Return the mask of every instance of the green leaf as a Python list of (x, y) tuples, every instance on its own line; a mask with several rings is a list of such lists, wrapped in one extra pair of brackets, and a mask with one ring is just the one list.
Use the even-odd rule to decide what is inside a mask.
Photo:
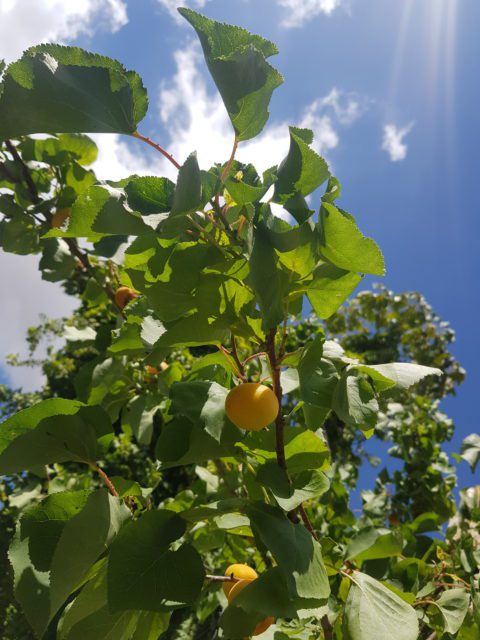
[(332, 404), (332, 400), (339, 378), (336, 368), (332, 362), (322, 357), (323, 351), (324, 338), (323, 334), (317, 334), (312, 341), (307, 344), (302, 354), (298, 368), (300, 387), (300, 397), (307, 403), (315, 407), (330, 409)]
[(173, 198), (170, 217), (174, 217), (186, 215), (195, 211), (201, 207), (202, 193), (201, 175), (197, 159), (196, 153), (191, 153), (178, 172), (178, 176)]
[(197, 380), (190, 382), (179, 382), (173, 384), (170, 392), (171, 406), (170, 410), (172, 413), (186, 416), (193, 422), (202, 426), (208, 434), (218, 442), (221, 441), (223, 431), (229, 422), (225, 412), (225, 401), (229, 390), (214, 382)]
[(291, 511), (295, 509), (304, 502), (319, 496), (326, 492), (330, 485), (329, 481), (323, 472), (316, 470), (308, 470), (301, 472), (293, 477), (291, 482), (286, 472), (274, 461), (266, 463), (258, 468), (257, 475), (257, 479), (271, 490), (279, 506), (285, 511)]
[(139, 211), (142, 215), (146, 215), (169, 212), (172, 206), (175, 187), (174, 183), (167, 178), (161, 177), (138, 177), (136, 176), (129, 179), (125, 189), (129, 206), (135, 211)]
[(461, 446), (461, 457), (468, 462), (473, 472), (475, 472), (478, 463), (480, 459), (480, 436), (477, 434), (471, 434), (464, 439)]
[[(30, 215), (19, 207), (11, 208), (10, 211), (5, 211), (5, 206), (1, 206), (0, 209), (10, 217), (3, 218), (0, 222), (0, 245), (5, 252), (21, 255), (25, 255), (38, 252), (39, 247), (39, 240), (38, 231), (33, 219)], [(6, 198), (2, 198), (2, 205), (6, 204)]]
[(92, 463), (97, 460), (98, 440), (112, 433), (110, 421), (104, 411), (99, 407), (85, 405), (78, 401), (59, 399), (48, 399), (20, 412), (3, 422), (0, 432), (0, 474), (9, 474), (31, 469), (38, 465), (69, 461)]
[(400, 389), (407, 389), (429, 375), (442, 375), (442, 370), (435, 368), (421, 365), (414, 363), (408, 363), (401, 362), (376, 365), (365, 365), (355, 366), (356, 369), (365, 373), (372, 379), (372, 383), (377, 392), (381, 392), (395, 386)]
[(342, 376), (333, 396), (333, 403), (332, 408), (340, 419), (347, 424), (359, 426), (362, 430), (367, 430), (375, 426), (377, 419), (379, 407), (373, 388), (367, 380), (351, 373), (345, 372)]
[(160, 612), (194, 603), (200, 592), (205, 576), (202, 559), (190, 544), (182, 544), (176, 551), (170, 550), (170, 545), (184, 534), (187, 525), (182, 519), (171, 511), (160, 510), (145, 513), (137, 520), (125, 526), (112, 544), (108, 562), (108, 600), (111, 612), (133, 609)]
[(152, 230), (142, 219), (139, 213), (129, 210), (126, 205), (126, 198), (123, 190), (114, 188), (107, 185), (94, 185), (78, 197), (72, 207), (67, 229), (63, 231), (59, 229), (51, 229), (45, 237), (87, 237), (95, 242), (105, 236), (130, 235), (136, 236), (150, 234)]
[(470, 602), (470, 596), (464, 589), (454, 588), (443, 592), (439, 599), (435, 601), (434, 606), (438, 608), (443, 618), (443, 627), (445, 632), (452, 634), (456, 634), (461, 627), (468, 610)]
[(313, 279), (309, 284), (307, 290), (307, 295), (314, 311), (320, 319), (327, 319), (339, 308), (356, 288), (363, 278), (354, 272), (346, 271), (325, 263), (316, 268), (313, 274)]
[(320, 214), (319, 226), (321, 241), (321, 251), (324, 258), (341, 269), (348, 271), (378, 275), (385, 275), (384, 260), (380, 250), (373, 240), (362, 235), (352, 217), (342, 212), (332, 204), (323, 203)]
[(373, 578), (363, 573), (355, 571), (352, 576), (352, 584), (350, 588), (345, 606), (344, 619), (344, 626), (349, 640), (371, 640), (377, 638), (384, 640), (417, 640), (419, 631), (417, 617), (414, 609), (389, 589)]
[(59, 635), (59, 640), (124, 640), (157, 640), (160, 634), (167, 629), (170, 617), (169, 613), (159, 613), (132, 611), (124, 611), (110, 614), (107, 598), (107, 564), (104, 562), (95, 576), (87, 583), (68, 609), (60, 622)]
[(347, 560), (354, 558), (358, 562), (368, 560), (392, 557), (397, 556), (402, 553), (403, 543), (402, 538), (398, 532), (385, 529), (376, 529), (373, 527), (369, 527), (360, 531), (348, 544), (345, 556)]
[(19, 147), (22, 157), (25, 161), (33, 161), (44, 162), (51, 165), (61, 166), (69, 163), (75, 160), (82, 166), (90, 165), (97, 159), (98, 151), (97, 146), (93, 140), (87, 136), (82, 134), (68, 134), (68, 133), (43, 139), (27, 138), (20, 143)]
[(14, 570), (14, 581), (15, 597), (20, 604), (28, 621), (38, 636), (42, 635), (48, 624), (50, 608), (49, 586), (50, 588), (49, 572), (50, 566), (57, 544), (68, 521), (79, 513), (87, 501), (88, 491), (69, 491), (57, 493), (47, 497), (40, 503), (32, 505), (24, 513), (17, 524), (17, 529), (9, 551), (9, 558)]
[(249, 281), (256, 294), (258, 302), (262, 315), (262, 326), (265, 331), (278, 325), (283, 320), (285, 313), (284, 299), (287, 293), (288, 275), (278, 267), (278, 257), (268, 235), (268, 231), (262, 224), (255, 229), (253, 249), (250, 258), (250, 270)]
[(226, 179), (225, 184), (226, 189), (237, 205), (245, 205), (251, 203), (260, 201), (273, 183), (275, 177), (274, 174), (268, 171), (264, 173), (264, 179), (263, 184), (259, 179), (258, 175), (252, 165), (245, 165), (235, 162), (232, 168), (233, 175)]
[(13, 138), (32, 133), (72, 133), (76, 132), (133, 133), (147, 111), (147, 96), (139, 75), (127, 70), (118, 62), (106, 57), (92, 54), (79, 48), (45, 44), (28, 49), (20, 59), (6, 69), (0, 89), (0, 139)]
[[(266, 571), (248, 585), (232, 602), (223, 613), (220, 619), (220, 625), (229, 639), (239, 640), (250, 636), (257, 623), (269, 616), (277, 618), (291, 618), (322, 617), (319, 611), (322, 601), (317, 599), (305, 599), (294, 597), (289, 593), (286, 578), (278, 566)], [(281, 640), (276, 632), (275, 639)]]
[(211, 436), (199, 425), (192, 422), (188, 418), (178, 417), (164, 425), (156, 446), (155, 455), (160, 462), (162, 469), (195, 463), (200, 464), (212, 459), (233, 455), (235, 451), (234, 444), (241, 436), (239, 430), (228, 423), (222, 433), (221, 443)]
[[(323, 439), (315, 432), (299, 427), (286, 428), (284, 435), (285, 455), (289, 472), (294, 475), (305, 470), (316, 469), (328, 470), (329, 450)], [(259, 462), (264, 463), (276, 459), (276, 441), (275, 432), (271, 430), (266, 430), (250, 434), (242, 442), (238, 442), (237, 446), (247, 452)]]
[(76, 260), (72, 255), (66, 243), (60, 239), (51, 238), (43, 240), (43, 252), (39, 264), (39, 268), (42, 273), (42, 279), (52, 282), (57, 282), (68, 278), (76, 267)]
[(131, 517), (131, 513), (122, 501), (112, 496), (104, 489), (99, 489), (90, 495), (81, 512), (66, 523), (54, 552), (51, 564), (50, 581), (51, 585), (50, 598), (50, 618), (52, 618), (70, 594), (85, 577), (93, 564), (103, 553), (113, 540), (121, 528)]
[(302, 524), (294, 525), (280, 509), (261, 503), (250, 503), (245, 510), (250, 519), (252, 528), (271, 553), (286, 578), (289, 592), (292, 597), (310, 598), (319, 600), (328, 598), (330, 591), (329, 582), (322, 558), (320, 545)]
[(289, 201), (297, 194), (305, 196), (311, 193), (330, 177), (330, 173), (326, 162), (309, 146), (313, 140), (313, 132), (308, 129), (299, 129), (295, 127), (290, 127), (290, 146), (288, 154), (279, 166), (277, 171), (278, 175), (273, 200), (289, 208)]
[(223, 100), (235, 131), (238, 140), (245, 140), (255, 137), (263, 128), (269, 116), (268, 107), (272, 93), (283, 81), (282, 77), (265, 59), (278, 52), (274, 44), (241, 28), (213, 21), (189, 9), (183, 8), (178, 10), (195, 29), (200, 40), (208, 67)]
[(124, 408), (122, 412), (122, 430), (130, 431), (139, 443), (147, 445), (150, 443), (153, 432), (153, 418), (158, 409), (158, 400), (154, 397), (143, 395), (134, 396)]

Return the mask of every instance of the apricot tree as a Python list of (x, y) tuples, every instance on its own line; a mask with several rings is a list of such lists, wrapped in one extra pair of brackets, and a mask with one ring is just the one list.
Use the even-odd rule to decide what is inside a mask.
[[(478, 503), (469, 495), (447, 542), (424, 536), (445, 522), (445, 514), (388, 501), (386, 474), (358, 520), (347, 507), (349, 477), (331, 445), (353, 441), (332, 437), (337, 426), (354, 438), (368, 439), (381, 429), (396, 442), (408, 464), (425, 459), (430, 433), (443, 429), (441, 420), (427, 401), (415, 408), (427, 427), (418, 428), (399, 419), (412, 386), (446, 379), (437, 362), (371, 360), (360, 350), (327, 338), (319, 320), (342, 323), (341, 307), (366, 274), (383, 275), (384, 258), (373, 240), (362, 235), (353, 216), (339, 206), (340, 184), (312, 147), (313, 132), (291, 126), (289, 153), (260, 176), (253, 165), (236, 161), (237, 146), (259, 134), (267, 122), (270, 97), (283, 78), (266, 60), (277, 52), (274, 44), (240, 28), (214, 22), (188, 9), (180, 10), (199, 36), (209, 70), (223, 99), (234, 130), (230, 159), (201, 170), (194, 152), (181, 162), (137, 130), (147, 110), (147, 96), (140, 77), (113, 60), (72, 47), (45, 44), (31, 49), (4, 70), (0, 87), (1, 193), (0, 245), (18, 254), (41, 253), (42, 276), (82, 295), (82, 322), (61, 329), (77, 355), (62, 384), (47, 397), (8, 417), (0, 426), (0, 472), (7, 478), (39, 477), (39, 484), (18, 511), (16, 531), (9, 549), (16, 598), (37, 638), (151, 640), (179, 631), (174, 618), (193, 608), (199, 620), (217, 612), (214, 635), (234, 640), (265, 632), (265, 638), (387, 639), (474, 638), (478, 632)], [(119, 182), (99, 182), (89, 167), (96, 157), (96, 146), (84, 133), (124, 133), (154, 148), (178, 169), (176, 184), (164, 176), (131, 177)], [(136, 474), (112, 475), (104, 469), (114, 450), (128, 459), (122, 437), (144, 449)], [(301, 341), (296, 330), (306, 299), (316, 315)], [(432, 447), (438, 480), (425, 490), (440, 492), (443, 479), (439, 451)], [(462, 454), (475, 466), (480, 448), (473, 435)], [(321, 188), (319, 213), (306, 198)], [(272, 215), (272, 203), (282, 206), (286, 217)]]

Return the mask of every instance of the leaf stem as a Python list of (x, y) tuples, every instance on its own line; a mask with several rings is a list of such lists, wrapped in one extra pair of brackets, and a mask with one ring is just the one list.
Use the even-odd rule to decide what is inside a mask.
[(155, 149), (159, 152), (171, 162), (176, 168), (178, 171), (182, 166), (176, 161), (172, 155), (157, 143), (153, 141), (149, 138), (141, 134), (137, 131), (133, 132), (135, 133), (130, 134), (131, 136), (141, 140)]
[(235, 136), (233, 145), (230, 157), (225, 166), (220, 176), (220, 181), (223, 183), (225, 179), (228, 175), (229, 173), (235, 157), (239, 142), (237, 136)]
[(231, 339), (232, 355), (238, 367), (243, 379), (246, 380), (245, 370), (244, 369), (244, 365), (240, 359), (238, 355), (236, 339), (235, 335), (232, 332), (231, 337)]
[(104, 482), (109, 491), (111, 495), (115, 497), (119, 497), (119, 495), (115, 487), (106, 473), (97, 465), (92, 465), (92, 467), (100, 476)]

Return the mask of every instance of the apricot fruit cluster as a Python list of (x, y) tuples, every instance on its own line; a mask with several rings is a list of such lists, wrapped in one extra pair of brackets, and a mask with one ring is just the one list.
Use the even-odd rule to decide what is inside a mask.
[(279, 402), (274, 392), (268, 387), (260, 383), (243, 383), (233, 388), (227, 396), (225, 404), (225, 410), (227, 416), (233, 424), (242, 429), (250, 431), (258, 431), (275, 421), (279, 411)]
[[(225, 576), (237, 578), (237, 582), (223, 582), (223, 589), (229, 603), (230, 604), (239, 594), (246, 587), (254, 580), (258, 578), (256, 571), (247, 565), (243, 564), (233, 564), (228, 567), (225, 572)], [(274, 622), (274, 618), (269, 616), (257, 624), (251, 636), (256, 636), (265, 632)]]

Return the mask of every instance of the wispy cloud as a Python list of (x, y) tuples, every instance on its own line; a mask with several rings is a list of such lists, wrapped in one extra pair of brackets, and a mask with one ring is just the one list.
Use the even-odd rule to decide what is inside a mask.
[(392, 162), (404, 161), (408, 152), (408, 147), (404, 140), (413, 128), (415, 123), (413, 121), (401, 129), (394, 124), (386, 124), (384, 127), (383, 134), (382, 149), (387, 152)]
[(203, 8), (209, 0), (156, 0), (164, 9), (166, 9), (173, 19), (175, 19), (177, 22), (187, 24), (183, 19), (181, 15), (177, 12), (178, 7), (188, 7), (197, 10)]
[(105, 29), (115, 32), (128, 22), (127, 9), (125, 0), (105, 0), (101, 3), (96, 0), (0, 0), (0, 57), (10, 61), (14, 60), (28, 47), (45, 41), (68, 42), (83, 34), (91, 35), (99, 29)]
[(329, 15), (342, 3), (342, 0), (277, 0), (277, 4), (286, 9), (286, 14), (281, 23), (283, 27), (289, 28), (300, 27), (312, 18), (322, 13)]

